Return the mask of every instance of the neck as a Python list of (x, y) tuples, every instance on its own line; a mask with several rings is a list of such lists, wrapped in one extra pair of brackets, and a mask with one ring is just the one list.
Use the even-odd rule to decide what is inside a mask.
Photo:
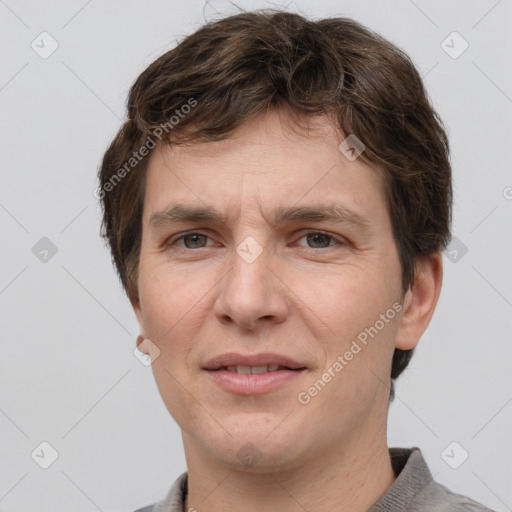
[(191, 439), (184, 437), (186, 447), (188, 474), (188, 493), (185, 504), (185, 510), (208, 510), (212, 512), (221, 512), (227, 510), (243, 510), (247, 512), (266, 510), (278, 510), (282, 512), (301, 512), (305, 510), (351, 512), (366, 512), (394, 482), (395, 476), (391, 463), (385, 433), (376, 437), (360, 435), (356, 439), (344, 440), (337, 449), (331, 445), (323, 453), (315, 452), (314, 457), (305, 458), (293, 467), (277, 471), (261, 472), (241, 471), (232, 466), (221, 464), (206, 457), (198, 457), (200, 450), (191, 449)]

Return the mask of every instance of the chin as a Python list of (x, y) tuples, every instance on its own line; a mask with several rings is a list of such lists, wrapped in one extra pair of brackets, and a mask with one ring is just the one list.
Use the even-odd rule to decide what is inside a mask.
[(219, 422), (226, 430), (216, 423), (209, 423), (206, 429), (195, 433), (194, 437), (203, 450), (207, 452), (212, 459), (222, 463), (231, 471), (243, 471), (255, 473), (266, 473), (286, 470), (297, 466), (300, 462), (301, 454), (306, 447), (301, 445), (308, 441), (300, 434), (303, 430), (297, 425), (288, 425), (284, 427), (282, 421), (285, 416), (277, 418), (273, 416), (270, 422), (268, 413), (258, 421), (256, 412), (243, 419), (238, 417), (228, 421), (219, 418)]

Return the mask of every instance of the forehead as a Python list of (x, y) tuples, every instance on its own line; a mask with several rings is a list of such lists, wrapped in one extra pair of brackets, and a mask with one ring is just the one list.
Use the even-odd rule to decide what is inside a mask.
[(374, 215), (386, 214), (383, 176), (381, 170), (368, 166), (360, 158), (350, 161), (338, 148), (345, 137), (326, 116), (300, 120), (299, 126), (282, 111), (270, 111), (265, 115), (247, 122), (225, 140), (169, 146), (161, 144), (153, 151), (148, 165), (144, 214), (144, 223), (147, 224), (154, 213), (175, 203), (197, 206), (218, 205), (217, 210), (232, 214), (254, 207), (264, 213), (283, 207), (322, 203), (331, 204), (339, 203), (365, 218), (373, 210)]

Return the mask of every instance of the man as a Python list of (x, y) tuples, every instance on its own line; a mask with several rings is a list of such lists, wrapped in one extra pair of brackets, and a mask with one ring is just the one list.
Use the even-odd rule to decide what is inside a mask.
[(429, 102), (418, 73), (407, 56), (384, 39), (351, 20), (340, 18), (313, 22), (294, 14), (266, 11), (240, 14), (206, 25), (154, 62), (138, 77), (129, 94), (128, 119), (105, 154), (99, 174), (104, 230), (115, 264), (140, 325), (137, 347), (149, 356), (163, 401), (182, 431), (187, 467), (162, 501), (138, 511), (359, 511), (490, 510), (435, 483), (418, 448), (388, 448), (386, 436), (388, 406), (394, 395), (393, 382), (406, 367), (433, 314), (442, 286), (442, 252), (449, 240), (452, 196), (448, 143), (444, 129)]

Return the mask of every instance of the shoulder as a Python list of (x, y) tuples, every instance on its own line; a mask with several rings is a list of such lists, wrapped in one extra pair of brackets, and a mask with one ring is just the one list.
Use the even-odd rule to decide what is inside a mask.
[(166, 497), (161, 501), (145, 506), (134, 511), (135, 512), (182, 512), (184, 507), (184, 502), (188, 489), (188, 474), (185, 470), (175, 481), (172, 485)]
[(414, 506), (411, 512), (417, 512), (435, 509), (438, 512), (495, 512), (480, 503), (473, 500), (467, 497), (453, 492), (446, 487), (436, 481), (432, 480), (416, 497), (414, 501)]
[(417, 446), (412, 448), (389, 448), (390, 455), (396, 479), (388, 490), (370, 510), (370, 512), (384, 512), (388, 510), (414, 512), (424, 512), (434, 510), (438, 512), (495, 512), (468, 497), (453, 492), (445, 486), (435, 481), (430, 471), (421, 451)]

